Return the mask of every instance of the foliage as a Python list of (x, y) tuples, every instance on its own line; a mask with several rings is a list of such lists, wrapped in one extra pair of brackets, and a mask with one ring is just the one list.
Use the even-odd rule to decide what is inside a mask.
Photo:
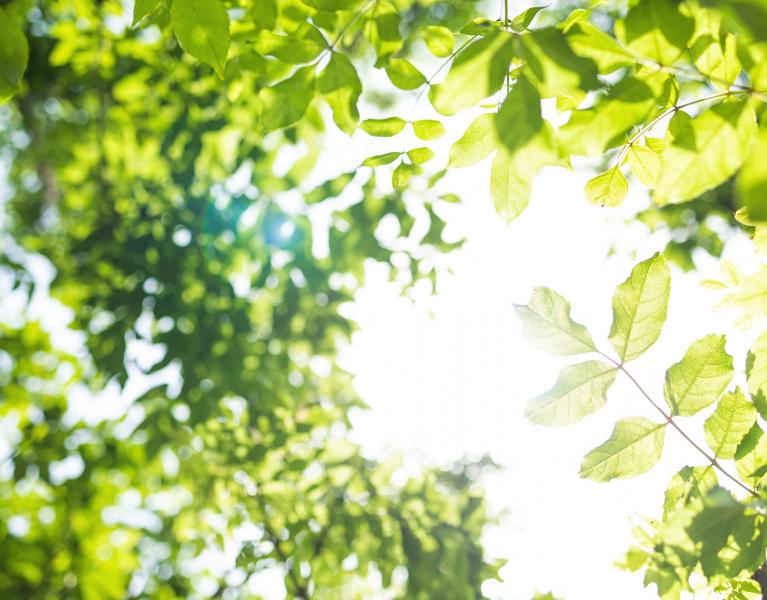
[[(33, 321), (4, 329), (3, 410), (18, 430), (1, 495), (4, 516), (28, 510), (4, 536), (2, 587), (4, 594), (39, 597), (141, 595), (186, 598), (202, 585), (243, 594), (250, 575), (279, 564), (291, 597), (351, 596), (370, 571), (379, 571), (384, 586), (407, 598), (481, 598), (481, 582), (498, 574), (477, 542), (487, 516), (470, 468), (429, 472), (396, 486), (391, 464), (371, 462), (343, 438), (351, 409), (362, 405), (334, 360), (339, 341), (354, 327), (337, 311), (361, 283), (366, 259), (387, 263), (393, 278), (408, 285), (436, 277), (436, 257), (458, 245), (443, 241), (440, 206), (455, 199), (431, 191), (446, 171), (489, 160), (490, 198), (500, 215), (511, 222), (527, 207), (534, 178), (545, 167), (569, 167), (584, 157), (601, 161), (604, 169), (586, 184), (585, 198), (602, 207), (620, 206), (635, 180), (650, 190), (653, 206), (637, 215), (640, 221), (676, 232), (665, 252), (688, 270), (698, 246), (719, 257), (723, 247), (710, 217), (736, 218), (765, 251), (764, 101), (767, 95), (767, 5), (761, 0), (607, 0), (538, 7), (493, 20), (471, 0), (136, 0), (129, 16), (117, 1), (63, 3), (10, 0), (0, 5), (0, 94), (3, 144), (12, 191), (6, 228), (20, 247), (2, 258), (11, 279), (27, 293), (37, 284), (23, 256), (42, 254), (56, 269), (51, 295), (70, 309), (88, 351), (75, 358), (52, 346)], [(609, 439), (584, 457), (581, 476), (602, 481), (644, 473), (661, 458), (666, 429), (672, 427), (699, 450), (707, 465), (684, 467), (669, 485), (663, 519), (642, 528), (624, 566), (642, 569), (663, 597), (677, 598), (697, 572), (709, 588), (731, 598), (754, 597), (765, 556), (764, 479), (767, 468), (765, 335), (747, 356), (746, 389), (731, 387), (735, 367), (721, 336), (705, 333), (667, 373), (663, 401), (650, 397), (625, 367), (656, 343), (665, 320), (671, 275), (662, 254), (640, 262), (614, 295), (609, 355), (570, 314), (569, 302), (552, 290), (537, 287), (528, 306), (516, 307), (526, 331), (542, 348), (559, 355), (600, 355), (565, 368), (553, 389), (534, 399), (526, 412), (544, 426), (571, 424), (600, 409), (620, 371), (663, 417), (659, 423), (635, 416), (618, 421)], [(143, 393), (128, 416), (94, 425), (64, 420), (72, 385), (99, 390), (111, 379), (124, 386), (135, 367), (148, 375), (178, 369), (181, 389), (158, 386)], [(333, 126), (345, 134), (393, 138), (386, 152), (360, 157), (360, 168), (317, 181), (324, 134)], [(747, 325), (763, 320), (767, 266), (751, 274), (726, 264), (723, 281), (709, 282)], [(191, 559), (229, 553), (234, 539), (237, 560), (228, 573), (188, 569)], [(716, 403), (702, 430), (710, 452), (689, 437), (680, 423)], [(438, 169), (440, 140), (467, 111), (471, 121)], [(130, 363), (131, 347), (160, 344), (163, 356), (147, 367)], [(79, 474), (59, 482), (53, 466), (70, 459), (80, 465)], [(140, 524), (100, 518), (108, 508), (142, 515)], [(378, 225), (391, 216), (400, 224), (396, 241), (382, 239)], [(716, 472), (739, 487), (737, 496), (719, 485)], [(237, 538), (248, 523), (258, 525), (247, 540)], [(406, 584), (395, 579), (399, 566), (407, 568)], [(375, 70), (392, 84), (377, 88)], [(721, 461), (734, 460), (735, 475)]]

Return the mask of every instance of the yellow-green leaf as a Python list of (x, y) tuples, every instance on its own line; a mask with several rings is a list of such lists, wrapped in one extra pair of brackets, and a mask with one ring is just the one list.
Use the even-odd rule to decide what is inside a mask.
[(495, 115), (489, 113), (478, 116), (469, 126), (462, 137), (454, 143), (450, 150), (448, 166), (452, 168), (463, 167), (476, 163), (490, 155), (498, 146), (498, 141), (495, 131)]
[(595, 352), (596, 348), (590, 334), (584, 326), (571, 319), (570, 314), (570, 304), (561, 296), (549, 288), (537, 287), (532, 290), (531, 299), (527, 305), (515, 305), (516, 312), (522, 323), (526, 337), (534, 344), (555, 355), (569, 355)]
[(448, 29), (442, 26), (431, 25), (425, 27), (422, 33), (423, 38), (426, 45), (430, 52), (436, 56), (443, 58), (448, 56), (453, 52), (454, 44), (454, 34)]
[(445, 133), (445, 127), (439, 120), (418, 120), (413, 122), (412, 125), (414, 133), (419, 139), (426, 141), (434, 140), (442, 137)]
[(706, 441), (716, 457), (726, 459), (734, 458), (737, 448), (757, 419), (757, 412), (754, 406), (743, 394), (738, 388), (733, 392), (724, 394), (718, 404), (715, 412), (705, 421), (704, 432)]
[(609, 439), (604, 443), (587, 454), (581, 464), (580, 477), (596, 481), (608, 481), (613, 479), (634, 477), (651, 469), (660, 460), (664, 442), (665, 424), (659, 424), (641, 417), (633, 417), (618, 421)]
[(398, 134), (405, 128), (406, 121), (398, 117), (390, 117), (381, 119), (366, 119), (360, 123), (360, 128), (368, 134), (372, 136), (381, 137), (390, 137)]
[(620, 205), (628, 192), (628, 181), (621, 171), (619, 166), (615, 166), (588, 181), (585, 187), (585, 193), (588, 201), (594, 204), (602, 206), (614, 207)]
[(615, 380), (617, 373), (616, 366), (598, 361), (588, 361), (566, 367), (560, 374), (556, 383), (552, 389), (530, 401), (526, 408), (526, 417), (533, 423), (549, 426), (560, 426), (572, 424), (601, 408), (607, 401), (606, 393)]
[(223, 78), (230, 41), (229, 24), (229, 15), (220, 0), (173, 0), (171, 7), (171, 25), (181, 47), (187, 52), (199, 60), (212, 66), (221, 78)]
[(610, 331), (609, 338), (622, 363), (635, 359), (643, 353), (658, 339), (666, 318), (670, 287), (670, 275), (665, 259), (658, 253), (636, 265), (627, 280), (618, 286), (613, 297), (613, 321)]
[(408, 60), (400, 58), (391, 58), (388, 63), (385, 70), (389, 78), (395, 86), (403, 90), (409, 90), (416, 89), (426, 83), (426, 77), (413, 65)]
[(660, 172), (660, 158), (657, 152), (646, 146), (640, 146), (635, 144), (628, 150), (627, 157), (631, 171), (635, 177), (645, 185), (651, 186), (656, 182)]
[(733, 377), (733, 359), (725, 350), (725, 337), (721, 335), (708, 335), (692, 343), (682, 359), (669, 368), (665, 376), (664, 393), (668, 405), (673, 415), (690, 416), (717, 401)]
[(6, 10), (0, 7), (0, 47), (0, 104), (8, 100), (18, 91), (20, 82), (27, 66), (29, 50), (27, 40), (20, 26)]

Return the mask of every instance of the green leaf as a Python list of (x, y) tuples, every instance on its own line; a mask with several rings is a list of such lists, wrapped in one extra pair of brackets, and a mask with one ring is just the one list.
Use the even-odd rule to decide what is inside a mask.
[(664, 519), (677, 510), (689, 504), (692, 499), (704, 497), (712, 489), (718, 485), (718, 478), (712, 466), (698, 466), (694, 467), (684, 466), (670, 481), (664, 494)]
[(516, 32), (522, 32), (527, 29), (537, 14), (547, 6), (534, 6), (527, 9), (513, 18), (510, 24), (511, 29)]
[(314, 72), (314, 67), (308, 66), (299, 69), (290, 77), (269, 88), (261, 90), (260, 97), (263, 105), (262, 124), (265, 130), (274, 130), (286, 127), (298, 121), (306, 112), (313, 98), (315, 81)]
[(585, 193), (588, 201), (595, 205), (613, 207), (619, 206), (623, 201), (628, 191), (628, 181), (621, 171), (619, 166), (616, 165), (588, 181), (585, 187)]
[(609, 338), (622, 363), (635, 359), (642, 354), (658, 339), (666, 318), (670, 287), (670, 275), (665, 259), (657, 252), (654, 256), (636, 265), (627, 280), (618, 286), (613, 297), (613, 321), (610, 331)]
[(767, 128), (761, 128), (752, 148), (737, 177), (736, 188), (739, 201), (745, 209), (748, 219), (755, 223), (767, 223), (767, 171), (764, 167), (764, 158), (767, 154)]
[(0, 46), (0, 105), (11, 98), (18, 90), (23, 75), (27, 67), (29, 51), (27, 40), (21, 27), (10, 15), (6, 10), (0, 7), (0, 38), (2, 42)]
[(301, 64), (309, 62), (315, 59), (328, 47), (323, 35), (317, 28), (310, 24), (306, 23), (290, 34), (279, 34), (269, 30), (260, 31), (254, 41), (254, 46), (257, 52), (263, 55), (273, 56), (288, 64)]
[(369, 157), (364, 160), (362, 166), (375, 167), (386, 165), (393, 162), (401, 156), (401, 152), (389, 152)]
[(535, 287), (532, 292), (531, 299), (527, 305), (515, 305), (516, 312), (522, 323), (525, 335), (531, 342), (552, 354), (559, 355), (569, 355), (595, 352), (596, 348), (592, 339), (586, 328), (570, 318), (570, 305), (564, 298), (551, 289), (540, 287)]
[(392, 185), (394, 189), (399, 190), (406, 188), (414, 173), (414, 167), (402, 161), (394, 170), (392, 174)]
[(572, 424), (601, 408), (607, 401), (606, 393), (615, 380), (618, 369), (613, 365), (597, 361), (588, 361), (566, 367), (560, 374), (556, 383), (552, 389), (530, 401), (526, 409), (526, 416), (532, 423), (549, 426), (560, 426)]
[(727, 89), (734, 83), (742, 69), (737, 53), (737, 43), (735, 37), (731, 32), (723, 36), (721, 30), (721, 14), (717, 11), (697, 7), (692, 10), (696, 21), (696, 34), (690, 45), (690, 54), (698, 71), (711, 79), (712, 84), (723, 89)]
[(408, 157), (409, 157), (413, 164), (419, 165), (427, 162), (431, 160), (436, 154), (430, 148), (426, 147), (418, 147), (407, 151), (406, 153)]
[(386, 66), (385, 70), (389, 78), (394, 85), (403, 90), (411, 90), (419, 88), (426, 83), (426, 78), (418, 69), (405, 59), (399, 58), (391, 58)]
[(360, 124), (360, 128), (371, 136), (382, 137), (390, 137), (398, 134), (405, 128), (406, 121), (398, 117), (389, 117), (382, 119), (366, 119)]
[(400, 26), (401, 18), (396, 9), (391, 3), (377, 2), (370, 13), (370, 18), (367, 22), (366, 30), (368, 35), (368, 39), (375, 50), (378, 59), (376, 63), (378, 67), (384, 66), (391, 55), (402, 48), (403, 42), (400, 32)]
[(333, 120), (340, 129), (349, 135), (353, 134), (359, 121), (359, 115), (357, 104), (362, 88), (356, 69), (345, 55), (334, 52), (327, 66), (318, 79), (318, 88), (332, 110), (333, 114)]
[(490, 184), (491, 199), (498, 214), (508, 223), (517, 218), (528, 205), (531, 191), (530, 179), (517, 166), (512, 155), (503, 147), (494, 157), (491, 165)]
[(767, 417), (767, 332), (763, 332), (750, 349), (747, 355), (746, 367), (747, 385), (753, 402), (763, 419)]
[(531, 31), (520, 36), (521, 44), (521, 53), (526, 62), (525, 71), (526, 75), (537, 88), (542, 98), (559, 97), (570, 97), (581, 92), (598, 88), (597, 69), (593, 61), (576, 55), (570, 47), (564, 34), (558, 28), (548, 27)]
[(659, 424), (640, 417), (633, 417), (618, 421), (609, 439), (604, 443), (587, 454), (581, 463), (580, 478), (603, 482), (618, 478), (627, 478), (636, 476), (649, 470), (660, 460), (664, 442), (665, 424)]
[(732, 392), (724, 394), (718, 404), (715, 412), (705, 421), (704, 428), (706, 442), (717, 458), (730, 459), (734, 458), (738, 446), (756, 421), (757, 415), (756, 407), (743, 395), (739, 388)]
[(481, 101), (499, 90), (508, 72), (509, 65), (514, 56), (514, 41), (510, 34), (500, 31), (495, 32), (470, 44), (454, 59), (451, 68), (443, 82), (432, 87), (429, 92), (429, 97), (435, 109), (443, 115), (452, 115), (464, 109), (476, 106)]
[(508, 151), (512, 154), (521, 148), (535, 136), (543, 128), (543, 120), (541, 114), (540, 97), (534, 86), (524, 76), (520, 76), (505, 99), (495, 119), (495, 124), (498, 138)]
[(229, 26), (229, 16), (220, 0), (173, 0), (171, 8), (171, 25), (181, 47), (188, 53), (199, 60), (213, 67), (219, 76), (223, 78), (230, 41)]
[(634, 143), (628, 151), (627, 156), (630, 168), (634, 176), (647, 186), (651, 186), (656, 182), (660, 172), (660, 156), (648, 146), (640, 146)]
[(758, 422), (753, 425), (751, 429), (743, 439), (736, 450), (735, 457), (735, 463), (738, 474), (744, 482), (751, 486), (757, 486), (767, 473), (767, 437)]
[(444, 135), (446, 130), (443, 124), (437, 120), (417, 120), (412, 123), (414, 133), (420, 140), (428, 141), (438, 139)]
[(695, 414), (716, 401), (726, 388), (733, 376), (733, 359), (725, 352), (725, 337), (721, 335), (707, 335), (691, 344), (681, 361), (669, 368), (665, 376), (664, 391), (666, 401), (673, 415), (689, 416)]
[(616, 23), (616, 34), (630, 50), (639, 55), (656, 61), (662, 65), (672, 65), (687, 48), (687, 43), (693, 35), (695, 24), (693, 19), (681, 13), (677, 4), (671, 0), (642, 0), (632, 7), (624, 22)]
[(661, 172), (654, 190), (654, 198), (658, 204), (678, 203), (696, 198), (704, 192), (723, 183), (737, 171), (749, 155), (751, 145), (757, 128), (753, 110), (748, 102), (728, 101), (706, 110), (693, 119), (682, 118), (677, 120), (675, 130), (669, 132), (673, 139), (666, 147), (661, 156)]
[(468, 166), (484, 159), (499, 147), (495, 131), (495, 114), (487, 113), (479, 116), (471, 123), (461, 138), (454, 143), (450, 150), (448, 167), (455, 168)]
[(425, 43), (430, 52), (436, 56), (442, 58), (449, 56), (453, 52), (454, 44), (454, 34), (448, 29), (442, 26), (430, 25), (423, 28), (422, 35)]
[(132, 27), (134, 27), (146, 16), (155, 10), (160, 5), (160, 0), (135, 0), (134, 4), (132, 20)]
[(622, 46), (611, 36), (585, 21), (580, 21), (567, 32), (567, 40), (574, 52), (580, 56), (591, 59), (597, 66), (600, 73), (610, 73), (621, 67), (634, 66), (636, 60), (630, 51)]
[(659, 102), (656, 98), (662, 95), (667, 77), (659, 72), (646, 77), (630, 76), (622, 79), (591, 107), (573, 112), (568, 123), (560, 129), (561, 142), (574, 154), (590, 156), (602, 155), (607, 149), (627, 143), (627, 135), (634, 126), (644, 122)]

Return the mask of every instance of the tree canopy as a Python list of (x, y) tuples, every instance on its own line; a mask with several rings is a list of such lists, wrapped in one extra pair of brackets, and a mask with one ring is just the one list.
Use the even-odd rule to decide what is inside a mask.
[[(652, 397), (628, 370), (660, 338), (673, 278), (668, 262), (694, 270), (699, 249), (720, 256), (723, 230), (750, 234), (758, 252), (765, 253), (766, 184), (767, 4), (762, 0), (599, 0), (530, 7), (520, 13), (474, 0), (118, 0), (0, 1), (0, 148), (5, 178), (0, 259), (8, 296), (43, 297), (68, 309), (77, 343), (63, 348), (24, 308), (0, 325), (0, 416), (10, 432), (0, 474), (0, 592), (9, 598), (252, 597), (262, 574), (278, 572), (289, 598), (368, 598), (383, 590), (397, 598), (483, 599), (483, 582), (498, 578), (504, 557), (489, 557), (480, 539), (490, 516), (479, 479), (491, 459), (428, 469), (403, 480), (396, 459), (370, 458), (348, 439), (350, 410), (365, 407), (337, 362), (338, 349), (355, 325), (338, 310), (363, 283), (366, 262), (383, 263), (403, 289), (437, 280), (441, 257), (462, 245), (443, 236), (445, 207), (462, 199), (436, 186), (448, 171), (487, 161), (490, 198), (501, 218), (512, 223), (527, 207), (535, 177), (546, 167), (596, 169), (583, 191), (584, 200), (609, 209), (621, 205), (631, 186), (648, 191), (652, 204), (633, 219), (672, 232), (664, 252), (639, 262), (613, 296), (613, 323), (606, 342), (570, 317), (570, 303), (554, 290), (539, 287), (517, 312), (529, 339), (554, 355), (591, 357), (563, 369), (555, 385), (525, 407), (529, 420), (548, 427), (572, 424), (603, 407), (616, 377), (628, 377), (659, 414), (658, 421), (628, 416), (582, 460), (581, 477), (600, 481), (637, 476), (657, 464), (672, 428), (700, 452), (701, 464), (684, 465), (668, 486), (662, 519), (647, 523), (623, 561), (666, 599), (705, 589), (731, 599), (767, 597), (765, 502), (766, 337), (763, 333), (745, 358), (728, 355), (725, 336), (706, 331), (666, 373), (662, 399)], [(709, 282), (745, 326), (756, 327), (766, 314), (764, 266), (753, 274), (724, 263), (722, 280)], [(125, 390), (132, 379), (146, 384), (123, 415), (93, 420), (72, 417), (72, 397), (84, 394), (96, 403), (111, 384)], [(381, 137), (387, 151), (359, 157), (359, 167), (335, 173), (322, 165), (329, 135)], [(699, 437), (689, 432), (684, 419), (707, 409), (709, 413)], [(463, 121), (469, 123), (447, 150), (443, 135)], [(49, 284), (41, 274), (41, 260), (55, 273)], [(380, 231), (393, 219), (395, 235)]]

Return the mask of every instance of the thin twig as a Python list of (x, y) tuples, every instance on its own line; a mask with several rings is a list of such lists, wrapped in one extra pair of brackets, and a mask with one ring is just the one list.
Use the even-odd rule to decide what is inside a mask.
[(602, 356), (616, 366), (619, 370), (623, 372), (649, 402), (663, 417), (666, 422), (670, 425), (690, 444), (701, 454), (708, 460), (712, 467), (718, 470), (726, 477), (749, 493), (754, 496), (758, 496), (757, 492), (753, 489), (749, 487), (727, 471), (718, 461), (716, 457), (711, 455), (692, 439), (678, 424), (671, 415), (664, 410), (659, 404), (655, 402), (634, 377), (626, 370), (624, 365), (601, 351), (596, 351)]

